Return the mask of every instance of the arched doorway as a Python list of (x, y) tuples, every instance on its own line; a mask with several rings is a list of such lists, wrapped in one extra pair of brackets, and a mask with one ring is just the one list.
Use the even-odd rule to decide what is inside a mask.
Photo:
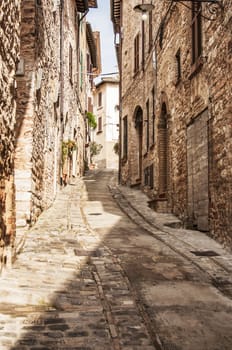
[(158, 190), (159, 194), (159, 198), (163, 198), (167, 199), (167, 193), (169, 185), (169, 165), (168, 156), (169, 150), (168, 133), (167, 116), (168, 118), (166, 103), (163, 103), (162, 105), (158, 128), (158, 147), (159, 169), (159, 188)]
[(139, 105), (135, 110), (134, 117), (136, 133), (136, 140), (137, 150), (136, 154), (137, 172), (137, 176), (138, 176), (136, 180), (137, 183), (141, 183), (142, 177), (142, 156), (143, 136), (143, 112), (141, 107)]

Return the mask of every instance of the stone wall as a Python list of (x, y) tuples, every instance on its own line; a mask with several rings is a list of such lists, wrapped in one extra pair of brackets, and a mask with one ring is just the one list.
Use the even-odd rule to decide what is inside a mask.
[(51, 205), (60, 187), (61, 178), (63, 174), (62, 153), (62, 142), (72, 140), (75, 146), (68, 160), (68, 177), (79, 176), (83, 174), (84, 168), (86, 133), (85, 116), (88, 102), (87, 93), (90, 88), (90, 81), (87, 75), (87, 58), (86, 21), (85, 16), (77, 12), (77, 4), (75, 0), (65, 1), (48, 0), (40, 1), (29, 0), (25, 1), (5, 0), (0, 3), (0, 178), (0, 271), (6, 262), (11, 261), (10, 255), (15, 242), (15, 223), (19, 227), (25, 227), (34, 223), (42, 211)]
[(14, 186), (14, 176), (13, 171), (14, 165), (13, 161), (14, 151), (14, 135), (15, 115), (16, 105), (15, 101), (16, 93), (16, 83), (14, 78), (19, 54), (19, 30), (20, 16), (19, 1), (8, 0), (0, 2), (0, 272), (6, 262), (10, 263), (10, 255), (14, 244), (15, 228), (15, 212), (14, 199), (15, 195)]
[(86, 24), (84, 18), (80, 23), (79, 20), (83, 15), (77, 13), (75, 9), (75, 1), (68, 1), (64, 3), (64, 24), (63, 33), (64, 39), (63, 62), (64, 62), (63, 69), (63, 89), (64, 93), (63, 112), (64, 127), (63, 142), (68, 142), (69, 140), (75, 144), (74, 148), (69, 157), (66, 157), (65, 163), (63, 165), (63, 175), (67, 177), (69, 182), (74, 177), (83, 175), (84, 169), (84, 161), (85, 125), (85, 113), (87, 109), (86, 82), (87, 78), (86, 63)]
[(61, 148), (60, 144), (61, 134), (61, 123), (59, 101), (60, 75), (60, 16), (59, 7), (56, 2), (47, 0), (42, 3), (44, 5), (36, 7), (36, 19), (35, 23), (36, 33), (36, 46), (34, 71), (35, 75), (35, 88), (34, 92), (35, 96), (34, 113), (33, 139), (32, 160), (32, 201), (33, 205), (32, 216), (32, 220), (35, 221), (39, 214), (53, 203), (58, 187), (59, 182), (60, 160), (60, 154)]
[(17, 113), (17, 120), (16, 137), (17, 135), (15, 168), (16, 182), (16, 194), (17, 226), (23, 226), (33, 223), (41, 212), (51, 204), (55, 198), (59, 176), (59, 156), (60, 132), (59, 103), (58, 99), (59, 87), (59, 72), (60, 66), (59, 51), (59, 6), (54, 6), (52, 1), (46, 1), (40, 2), (28, 1), (22, 2), (21, 9), (22, 15), (20, 56), (22, 65), (22, 69), (17, 76), (18, 86)]
[[(17, 138), (15, 167), (16, 183), (16, 202), (17, 222), (18, 226), (26, 226), (34, 223), (42, 211), (51, 205), (61, 184), (66, 184), (74, 176), (81, 176), (84, 170), (85, 114), (87, 108), (86, 87), (87, 74), (86, 69), (86, 43), (85, 18), (79, 23), (80, 14), (78, 14), (75, 0), (61, 2), (46, 0), (41, 2), (33, 0), (22, 2), (21, 49), (20, 53), (22, 70), (17, 76), (18, 88), (17, 123), (16, 134)], [(68, 141), (72, 142), (74, 146), (67, 156), (64, 149)]]
[[(152, 50), (149, 49), (149, 26), (147, 21), (144, 26), (145, 36), (145, 61), (142, 65), (142, 27), (139, 13), (134, 13), (133, 17), (123, 17), (122, 57), (122, 117), (128, 116), (128, 161), (122, 160), (121, 176), (122, 182), (135, 186), (138, 172), (138, 131), (135, 127), (135, 112), (139, 106), (142, 110), (143, 119), (142, 124), (142, 173), (141, 186), (154, 202), (154, 207), (158, 210), (172, 211), (182, 219), (184, 225), (205, 231), (228, 246), (232, 248), (231, 214), (232, 162), (231, 149), (232, 145), (231, 130), (232, 109), (231, 105), (232, 47), (230, 34), (232, 26), (231, 0), (222, 2), (224, 7), (213, 22), (202, 17), (203, 41), (203, 52), (198, 70), (193, 71), (191, 60), (191, 11), (180, 4), (157, 3), (152, 13), (153, 22), (152, 31)], [(154, 89), (155, 103), (155, 142), (147, 147), (147, 123), (152, 134), (152, 89)], [(140, 34), (140, 70), (135, 74), (133, 70), (134, 54), (134, 37)], [(123, 13), (129, 13), (136, 4), (131, 0), (123, 3)], [(153, 187), (147, 182), (146, 169), (153, 165)], [(205, 3), (203, 5), (203, 14), (207, 16)], [(149, 118), (147, 118), (147, 107), (149, 99)], [(180, 77), (178, 77), (178, 55), (179, 59)]]
[[(210, 203), (210, 233), (220, 241), (228, 244), (232, 247), (232, 185), (232, 97), (232, 89), (231, 85), (232, 77), (232, 42), (230, 33), (232, 29), (232, 1), (224, 1), (224, 8), (222, 14), (218, 21), (212, 24), (209, 28), (209, 32), (207, 44), (208, 66), (207, 76), (209, 87), (209, 109), (210, 113), (209, 128), (209, 144), (210, 170), (209, 181)], [(213, 36), (214, 40), (209, 40)]]

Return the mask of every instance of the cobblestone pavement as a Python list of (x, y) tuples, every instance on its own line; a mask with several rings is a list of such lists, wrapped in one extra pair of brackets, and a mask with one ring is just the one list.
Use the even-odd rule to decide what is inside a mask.
[(23, 252), (19, 255), (12, 269), (8, 271), (1, 277), (0, 294), (0, 350), (47, 350), (52, 349), (68, 350), (75, 349), (84, 350), (139, 349), (150, 350), (154, 349), (130, 289), (129, 283), (116, 259), (100, 241), (98, 235), (87, 226), (81, 213), (80, 198), (84, 184), (78, 180), (75, 184), (68, 186), (60, 192), (56, 201), (50, 209), (42, 214), (36, 225), (32, 228), (28, 234)]
[[(1, 277), (0, 290), (0, 350), (122, 350), (232, 350), (232, 312), (231, 289), (232, 256), (219, 245), (205, 235), (195, 231), (176, 229), (165, 225), (178, 226), (178, 221), (175, 217), (158, 215), (147, 207), (147, 199), (138, 191), (115, 185), (115, 173), (95, 171), (88, 174), (83, 181), (77, 180), (62, 190), (51, 208), (42, 214), (35, 226), (28, 232), (25, 245), (11, 269)], [(199, 257), (191, 252), (210, 251), (219, 255), (211, 257)]]
[[(86, 216), (91, 226), (95, 230), (117, 258), (130, 283), (130, 287), (134, 292), (135, 298), (154, 345), (159, 349), (168, 350), (232, 350), (232, 255), (220, 245), (203, 233), (181, 228), (177, 218), (169, 214), (158, 214), (148, 207), (148, 199), (141, 191), (122, 186), (117, 186), (112, 180), (109, 173), (99, 171), (89, 175), (85, 182), (87, 187), (88, 196), (84, 210)], [(111, 193), (121, 209), (128, 215), (129, 219), (117, 212), (107, 190), (107, 185), (110, 189)], [(112, 214), (121, 218), (113, 225), (109, 225)], [(94, 210), (96, 217), (91, 220), (90, 215)]]

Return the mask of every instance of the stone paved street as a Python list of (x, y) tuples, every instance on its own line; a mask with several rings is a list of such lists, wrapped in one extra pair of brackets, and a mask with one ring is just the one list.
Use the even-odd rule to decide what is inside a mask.
[[(146, 350), (154, 349), (128, 286), (128, 282), (117, 260), (101, 242), (97, 234), (90, 230), (86, 225), (81, 214), (80, 199), (83, 183), (78, 182), (63, 189), (53, 207), (43, 214), (28, 235), (26, 245), (16, 261), (12, 270), (7, 272), (1, 279), (0, 294), (0, 349), (24, 350), (29, 349), (39, 350), (58, 349), (79, 349), (86, 350), (121, 349), (142, 348)], [(109, 293), (107, 298), (105, 292)]]
[[(101, 172), (96, 171), (88, 173), (84, 180), (76, 180), (61, 191), (52, 207), (42, 214), (35, 226), (28, 232), (25, 245), (16, 260), (12, 268), (1, 277), (0, 292), (0, 350), (73, 350), (142, 350), (232, 350), (232, 256), (219, 245), (202, 233), (172, 227), (179, 224), (175, 217), (155, 214), (147, 205), (147, 198), (138, 191), (116, 186), (116, 174), (110, 171)], [(192, 253), (194, 251), (209, 251), (219, 254), (213, 257), (200, 257)], [(142, 216), (138, 216), (138, 210), (142, 212)]]

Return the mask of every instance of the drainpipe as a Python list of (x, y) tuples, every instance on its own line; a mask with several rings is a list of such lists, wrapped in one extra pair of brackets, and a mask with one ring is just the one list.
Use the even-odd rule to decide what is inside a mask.
[(59, 171), (60, 183), (62, 186), (62, 149), (63, 135), (64, 129), (63, 131), (64, 115), (64, 64), (63, 60), (64, 44), (64, 38), (63, 40), (64, 34), (64, 0), (61, 0), (60, 3), (60, 78), (60, 128), (60, 150)]
[(120, 34), (119, 41), (120, 39), (119, 46), (119, 63), (118, 61), (119, 67), (119, 142), (118, 140), (119, 148), (119, 158), (118, 177), (118, 183), (121, 184), (122, 176), (121, 171), (122, 167), (121, 167), (122, 147), (122, 100), (122, 39), (123, 41), (122, 29), (123, 21), (122, 23), (123, 15), (123, 6), (121, 1), (120, 5), (121, 9), (120, 10), (121, 15), (120, 18), (120, 23), (119, 36)]
[[(84, 111), (83, 108), (82, 104), (81, 106), (81, 101), (79, 95), (79, 83), (78, 85), (78, 89), (77, 98), (79, 106), (79, 108), (80, 112), (83, 117), (85, 126), (84, 127), (83, 133), (84, 133), (83, 137), (84, 145), (85, 145), (86, 141), (87, 130), (86, 119), (86, 111), (84, 107)], [(85, 168), (85, 162), (87, 158), (87, 152), (85, 146), (84, 147), (83, 150), (83, 167), (82, 171), (84, 174)], [(79, 19), (78, 22), (79, 23), (78, 30), (80, 31), (80, 24), (84, 19), (88, 13), (89, 11), (89, 7)], [(79, 42), (78, 52), (80, 55), (80, 40)], [(78, 36), (80, 35), (80, 32), (79, 31)], [(82, 72), (79, 73), (82, 74)]]
[(82, 17), (79, 19), (79, 23), (83, 20), (88, 13), (89, 11), (89, 7), (84, 13)]
[(118, 173), (118, 183), (121, 184), (121, 177), (122, 179), (121, 172), (121, 167), (122, 149), (122, 81), (121, 83), (122, 78), (121, 59), (121, 43), (119, 48), (120, 52), (119, 57), (120, 55), (119, 70), (119, 77), (120, 75), (119, 84), (119, 138), (118, 142), (119, 148), (119, 156)]

